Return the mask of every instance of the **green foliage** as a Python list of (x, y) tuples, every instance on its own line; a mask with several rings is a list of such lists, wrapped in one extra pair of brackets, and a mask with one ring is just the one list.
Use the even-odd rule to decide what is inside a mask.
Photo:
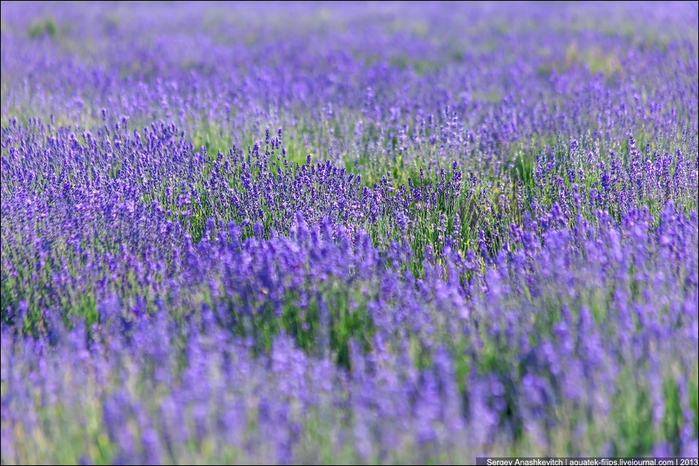
[(53, 39), (56, 35), (58, 30), (55, 22), (53, 18), (47, 17), (46, 19), (34, 21), (28, 28), (28, 34), (31, 39), (38, 39), (46, 36)]
[(683, 422), (679, 388), (676, 381), (670, 378), (666, 378), (663, 384), (663, 392), (665, 400), (665, 411), (662, 420), (662, 432), (665, 439), (671, 442), (674, 451), (678, 454), (679, 450), (680, 432)]
[(626, 457), (646, 455), (650, 454), (655, 436), (652, 428), (653, 422), (652, 404), (647, 381), (641, 380), (633, 374), (631, 369), (627, 367), (623, 370), (625, 377), (619, 378), (627, 382), (617, 388), (617, 395), (615, 399), (613, 416), (612, 420), (614, 429), (613, 440), (614, 456)]

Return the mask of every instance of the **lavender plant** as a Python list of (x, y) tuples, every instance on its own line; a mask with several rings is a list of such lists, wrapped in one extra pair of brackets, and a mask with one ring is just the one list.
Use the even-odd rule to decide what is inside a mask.
[(478, 455), (698, 455), (699, 297), (697, 9), (692, 3), (673, 5), (397, 5), (72, 5), (2, 4), (1, 262), (2, 463), (469, 463)]

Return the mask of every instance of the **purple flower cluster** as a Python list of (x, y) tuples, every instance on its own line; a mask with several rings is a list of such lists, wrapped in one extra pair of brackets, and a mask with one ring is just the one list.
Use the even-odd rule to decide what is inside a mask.
[[(673, 443), (676, 453), (693, 454), (697, 440), (691, 424), (696, 417), (685, 384), (695, 384), (697, 342), (697, 216), (688, 219), (669, 205), (663, 210), (661, 225), (654, 227), (648, 209), (636, 210), (616, 226), (600, 218), (598, 228), (582, 220), (576, 230), (550, 228), (538, 238), (534, 221), (494, 259), (494, 265), (481, 273), (473, 258), (445, 249), (440, 264), (427, 257), (420, 279), (404, 268), (411, 250), (396, 244), (383, 252), (372, 246), (368, 234), (353, 235), (329, 222), (309, 227), (299, 217), (287, 237), (240, 240), (241, 229), (233, 224), (228, 234), (183, 246), (182, 263), (159, 288), (148, 288), (146, 278), (158, 272), (159, 264), (136, 258), (128, 271), (116, 271), (115, 284), (124, 282), (139, 269), (144, 295), (130, 301), (117, 293), (97, 303), (99, 321), (86, 328), (84, 318), (71, 317), (68, 327), (55, 307), (47, 310), (43, 337), (33, 338), (20, 327), (3, 325), (2, 367), (7, 390), (3, 400), (3, 445), (18, 447), (28, 441), (16, 432), (51, 434), (55, 426), (40, 424), (41, 413), (50, 412), (83, 439), (85, 452), (104, 430), (112, 446), (111, 461), (175, 461), (205, 452), (212, 458), (244, 458), (265, 461), (325, 461), (314, 442), (321, 442), (331, 455), (355, 446), (347, 461), (404, 461), (439, 457), (455, 459), (508, 445), (514, 438), (528, 438), (533, 452), (571, 452), (565, 439), (575, 439), (574, 454), (589, 451), (630, 454), (638, 450), (640, 430), (624, 435), (631, 419), (624, 410), (641, 408), (638, 430), (654, 425), (652, 437)], [(667, 415), (674, 406), (667, 387), (677, 387), (681, 412)], [(371, 320), (345, 341), (342, 332), (364, 318)], [(264, 331), (272, 324), (281, 329), (265, 348)], [(90, 435), (89, 416), (100, 418), (103, 426)], [(3, 452), (11, 462), (21, 452), (8, 448)]]
[(575, 455), (697, 455), (699, 350), (698, 105), (696, 11), (690, 4), (624, 6), (453, 5), (295, 6), (293, 22), (287, 6), (149, 5), (3, 6), (1, 176), (2, 235), (0, 260), (2, 463), (152, 464), (189, 462), (342, 463), (468, 463), (480, 454)]

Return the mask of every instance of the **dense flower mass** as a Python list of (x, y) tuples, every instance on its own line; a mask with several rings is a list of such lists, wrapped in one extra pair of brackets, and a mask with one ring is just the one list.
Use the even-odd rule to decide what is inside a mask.
[(1, 328), (2, 463), (470, 463), (480, 455), (696, 456), (698, 447), (699, 305), (699, 137), (697, 4), (239, 4), (2, 4)]

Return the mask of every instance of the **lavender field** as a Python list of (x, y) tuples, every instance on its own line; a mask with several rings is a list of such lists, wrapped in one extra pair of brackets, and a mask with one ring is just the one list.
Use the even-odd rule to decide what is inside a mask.
[(697, 3), (404, 3), (301, 4), (97, 3), (2, 3), (1, 28), (1, 441), (1, 464), (470, 463), (478, 456), (697, 456), (699, 416), (698, 42)]

